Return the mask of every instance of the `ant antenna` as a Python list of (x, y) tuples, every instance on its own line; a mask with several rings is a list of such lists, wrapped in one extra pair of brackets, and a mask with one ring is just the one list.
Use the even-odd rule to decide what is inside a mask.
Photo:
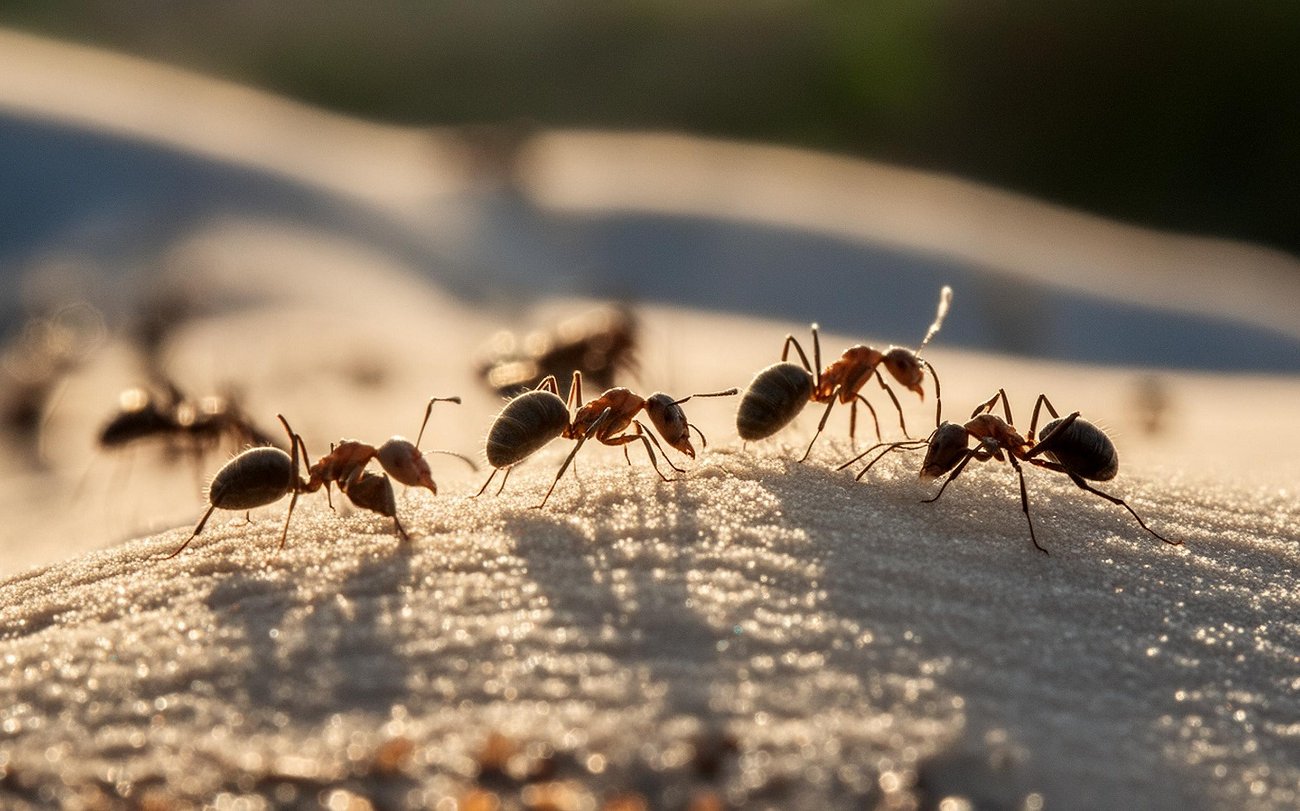
[(448, 455), (459, 459), (466, 463), (470, 467), (472, 471), (477, 472), (479, 468), (475, 462), (469, 457), (454, 451), (443, 449), (432, 449), (426, 450), (420, 449), (421, 455), (435, 454)]
[(736, 395), (739, 389), (735, 387), (722, 391), (707, 393), (699, 393), (693, 394), (673, 402), (674, 405), (679, 405), (688, 401), (694, 397), (715, 397)]
[(935, 319), (930, 326), (922, 342), (916, 351), (918, 356), (934, 335), (938, 333), (947, 315), (950, 306), (952, 295), (952, 288), (946, 284), (941, 290), (939, 303)]
[(426, 408), (426, 412), (418, 435), (414, 445), (418, 447), (424, 431), (431, 414), (433, 404), (437, 402), (450, 402), (460, 404), (462, 399), (458, 396), (441, 398), (437, 397), (431, 398)]

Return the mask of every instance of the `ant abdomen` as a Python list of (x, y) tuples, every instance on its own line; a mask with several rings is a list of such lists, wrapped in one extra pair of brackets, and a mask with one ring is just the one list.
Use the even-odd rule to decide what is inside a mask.
[(228, 510), (245, 510), (270, 504), (278, 500), (293, 489), (293, 465), (289, 454), (278, 448), (262, 446), (246, 450), (232, 459), (217, 472), (210, 485), (208, 495), (210, 504), (218, 508)]
[(509, 401), (495, 419), (489, 431), (486, 443), (486, 457), (489, 464), (496, 469), (506, 468), (523, 460), (562, 434), (569, 423), (568, 405), (557, 395), (547, 390), (530, 390)]
[(776, 433), (796, 417), (810, 400), (815, 383), (813, 374), (801, 365), (789, 362), (778, 362), (758, 372), (746, 390), (737, 412), (737, 428), (740, 438), (747, 441), (764, 439)]
[(1118, 474), (1118, 453), (1113, 443), (1099, 427), (1081, 418), (1077, 418), (1053, 437), (1051, 432), (1063, 420), (1055, 419), (1042, 428), (1041, 437), (1051, 437), (1043, 451), (1048, 458), (1058, 463), (1067, 470), (1085, 479), (1096, 481), (1109, 481)]

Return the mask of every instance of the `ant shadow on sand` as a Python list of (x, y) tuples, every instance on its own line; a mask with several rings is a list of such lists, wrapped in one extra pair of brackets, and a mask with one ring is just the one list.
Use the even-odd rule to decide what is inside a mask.
[[(1178, 736), (1176, 719), (1218, 711), (1188, 706), (1178, 695), (1192, 695), (1225, 682), (1264, 696), (1288, 668), (1280, 659), (1245, 673), (1226, 656), (1207, 662), (1205, 646), (1182, 621), (1192, 603), (1209, 601), (1195, 613), (1218, 617), (1237, 610), (1228, 591), (1193, 596), (1179, 586), (1203, 571), (1205, 553), (1223, 558), (1217, 572), (1249, 572), (1251, 564), (1231, 549), (1203, 551), (1201, 539), (1189, 538), (1192, 548), (1168, 546), (1054, 477), (1033, 475), (1030, 486), (1052, 532), (1099, 525), (1137, 547), (1080, 549), (1086, 530), (1063, 537), (1053, 558), (1043, 558), (1024, 539), (1023, 514), (1017, 509), (1015, 480), (1002, 476), (989, 486), (1005, 490), (1005, 497), (983, 498), (969, 481), (946, 502), (919, 504), (929, 488), (863, 485), (825, 468), (790, 465), (788, 473), (759, 479), (791, 523), (807, 532), (806, 556), (820, 571), (820, 610), (873, 631), (875, 642), (862, 651), (831, 651), (827, 663), (869, 678), (873, 670), (897, 669), (904, 661), (947, 663), (929, 674), (939, 698), (959, 701), (962, 733), (916, 763), (917, 789), (924, 801), (963, 795), (980, 807), (1014, 807), (1043, 787), (1089, 786), (1082, 794), (1066, 798), (1046, 790), (1046, 801), (1089, 807), (1121, 806), (1139, 784), (1163, 786), (1170, 807), (1206, 807), (1209, 774), (1168, 755)], [(1217, 732), (1245, 748), (1242, 725), (1225, 714)], [(912, 478), (920, 459), (898, 464), (897, 475)], [(950, 540), (937, 560), (933, 541), (936, 534)], [(1266, 611), (1243, 624), (1265, 628)], [(1188, 572), (1153, 579), (1158, 568)], [(1261, 715), (1286, 713), (1258, 708)]]
[[(271, 724), (271, 713), (282, 712), (302, 723), (317, 723), (338, 712), (361, 711), (386, 717), (394, 704), (402, 704), (409, 692), (410, 665), (399, 649), (393, 617), (399, 614), (412, 577), (409, 547), (394, 545), (389, 553), (364, 559), (340, 581), (306, 595), (260, 568), (236, 572), (218, 582), (206, 598), (207, 608), (237, 627), (244, 651), (231, 651), (245, 666), (231, 669), (231, 684), (221, 686), (235, 693), (246, 693), (250, 705), (266, 709), (265, 723)], [(383, 543), (389, 536), (378, 536)]]

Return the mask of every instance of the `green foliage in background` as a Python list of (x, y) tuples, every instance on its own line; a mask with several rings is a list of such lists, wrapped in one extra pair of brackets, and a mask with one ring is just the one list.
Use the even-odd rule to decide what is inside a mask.
[(526, 121), (545, 125), (672, 129), (835, 150), (967, 175), (1094, 211), (1153, 225), (1263, 241), (1300, 251), (1300, 7), (1292, 0), (1233, 3), (1211, 0), (983, 0), (845, 2), (640, 0), (625, 3), (525, 0), (341, 2), (334, 0), (179, 2), (168, 0), (0, 0), (0, 24), (83, 40), (246, 81), (338, 110), (404, 123), (463, 124)]

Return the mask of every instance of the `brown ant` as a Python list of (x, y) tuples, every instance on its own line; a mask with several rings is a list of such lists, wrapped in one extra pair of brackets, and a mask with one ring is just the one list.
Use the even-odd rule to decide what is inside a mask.
[[(175, 558), (199, 535), (215, 509), (248, 510), (270, 504), (288, 494), (292, 496), (277, 552), (284, 548), (291, 516), (299, 495), (315, 492), (330, 482), (314, 473), (330, 456), (325, 457), (315, 466), (310, 480), (301, 479), (299, 458), (307, 461), (310, 457), (301, 436), (294, 432), (283, 415), (276, 415), (289, 437), (291, 453), (269, 446), (249, 448), (226, 463), (215, 475), (208, 490), (209, 507), (185, 542), (165, 559)], [(403, 540), (410, 539), (397, 517), (395, 498), (389, 476), (357, 469), (348, 469), (347, 475), (333, 480), (354, 505), (393, 519), (397, 531)], [(394, 446), (407, 442), (396, 436)], [(418, 471), (423, 460), (419, 459), (414, 466)]]
[[(694, 460), (696, 454), (689, 433), (693, 428), (706, 448), (708, 442), (698, 427), (688, 422), (681, 405), (694, 397), (730, 396), (737, 393), (737, 389), (692, 395), (676, 400), (664, 393), (656, 393), (645, 399), (625, 388), (610, 388), (589, 402), (583, 403), (581, 371), (574, 370), (567, 402), (559, 397), (558, 384), (554, 376), (548, 376), (535, 388), (510, 400), (495, 419), (489, 431), (485, 457), (494, 470), (475, 496), (482, 495), (499, 470), (507, 471), (498, 492), (503, 489), (512, 467), (558, 437), (576, 440), (576, 445), (565, 460), (543, 499), (535, 508), (542, 508), (581, 447), (589, 439), (593, 438), (605, 445), (622, 446), (626, 457), (628, 444), (639, 441), (643, 443), (654, 469), (665, 482), (671, 480), (659, 470), (654, 448), (658, 449), (673, 470), (684, 473), (668, 458), (658, 440), (635, 416), (644, 409), (658, 434), (671, 446)], [(634, 433), (624, 433), (630, 427)]]
[[(826, 403), (826, 407), (813, 437), (800, 461), (806, 460), (825, 426), (835, 403), (850, 404), (850, 439), (855, 438), (857, 405), (863, 403), (871, 414), (878, 440), (881, 433), (875, 408), (859, 391), (874, 377), (890, 398), (897, 410), (904, 435), (908, 436), (901, 405), (878, 369), (882, 364), (896, 381), (923, 398), (924, 371), (928, 368), (935, 382), (936, 426), (941, 412), (941, 392), (939, 380), (932, 365), (919, 355), (941, 326), (949, 308), (952, 292), (946, 285), (941, 291), (937, 314), (920, 345), (915, 351), (902, 347), (890, 347), (883, 352), (861, 344), (847, 349), (839, 359), (822, 369), (818, 325), (812, 324), (814, 359), (812, 364), (794, 335), (787, 335), (782, 349), (782, 361), (759, 372), (746, 390), (737, 412), (737, 430), (743, 440), (759, 440), (773, 435), (794, 419), (808, 402)], [(787, 362), (791, 346), (797, 353), (802, 364)]]
[[(1033, 527), (1021, 461), (1066, 475), (1080, 488), (1125, 508), (1148, 533), (1170, 545), (1178, 545), (1182, 542), (1168, 539), (1148, 527), (1139, 515), (1122, 499), (1099, 490), (1085, 481), (1110, 481), (1118, 473), (1118, 454), (1112, 441), (1099, 427), (1081, 418), (1077, 411), (1062, 419), (1044, 393), (1039, 395), (1033, 411), (1028, 436), (1023, 438), (1015, 429), (1009, 402), (1004, 390), (1000, 389), (994, 396), (974, 410), (969, 421), (962, 425), (943, 421), (925, 442), (916, 440), (876, 445), (838, 468), (848, 467), (877, 448), (885, 448), (855, 477), (860, 479), (873, 465), (891, 451), (927, 448), (919, 477), (925, 481), (949, 473), (936, 495), (923, 501), (935, 502), (971, 460), (986, 461), (990, 459), (1009, 462), (1018, 474), (1022, 507), (1034, 547), (1046, 554), (1047, 550), (1038, 543)], [(1035, 441), (1040, 411), (1044, 405), (1053, 418), (1043, 428), (1042, 440)], [(1000, 400), (1006, 420), (991, 412)], [(975, 448), (968, 447), (970, 439), (978, 440)]]
[[(312, 492), (324, 486), (329, 501), (331, 483), (335, 483), (358, 505), (382, 512), (370, 503), (361, 503), (357, 498), (366, 499), (373, 490), (380, 505), (387, 505), (378, 480), (382, 478), (365, 472), (365, 468), (372, 459), (378, 462), (388, 475), (405, 486), (426, 488), (433, 494), (437, 495), (437, 487), (432, 477), (430, 468), (419, 445), (432, 412), (433, 405), (438, 402), (461, 403), (461, 398), (455, 396), (446, 398), (434, 397), (429, 400), (415, 444), (401, 436), (393, 436), (378, 447), (354, 440), (343, 440), (331, 446), (330, 453), (320, 459), (309, 468), (308, 490)], [(455, 452), (439, 450), (430, 452), (442, 453), (460, 458), (473, 468), (478, 469), (471, 460)], [(405, 539), (405, 533), (399, 524), (397, 528)], [(392, 498), (390, 485), (387, 498)]]
[(625, 307), (599, 307), (564, 320), (549, 331), (534, 331), (520, 340), (512, 333), (503, 331), (491, 339), (477, 370), (488, 386), (501, 396), (512, 397), (536, 388), (548, 375), (560, 379), (575, 370), (581, 371), (591, 383), (603, 389), (611, 387), (617, 374), (623, 370), (635, 368), (636, 320)]

